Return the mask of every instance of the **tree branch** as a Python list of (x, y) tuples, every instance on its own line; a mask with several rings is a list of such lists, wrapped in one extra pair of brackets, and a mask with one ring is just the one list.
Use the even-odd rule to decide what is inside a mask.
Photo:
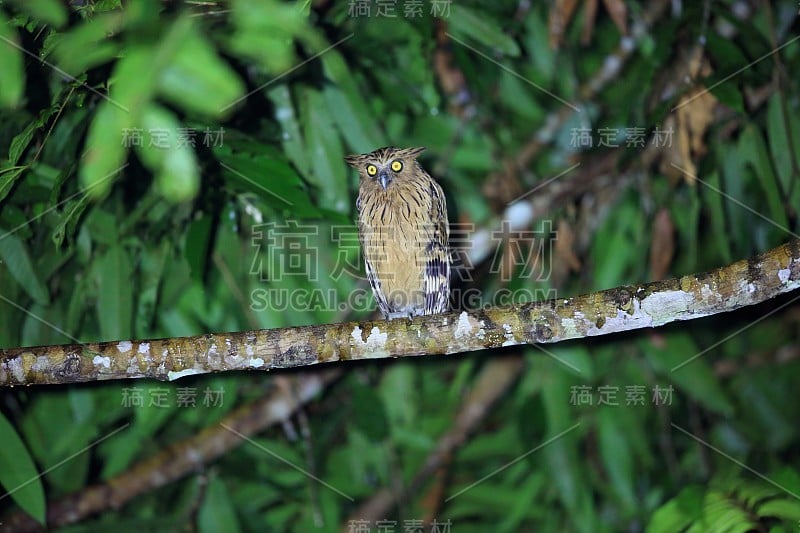
[(463, 445), (490, 412), (491, 407), (507, 389), (513, 385), (522, 373), (524, 367), (522, 358), (517, 356), (494, 359), (484, 366), (455, 415), (453, 425), (442, 434), (420, 468), (402, 491), (391, 488), (382, 488), (376, 492), (350, 515), (349, 521), (360, 521), (375, 522), (389, 515), (392, 508), (403, 498), (411, 498), (419, 494), (430, 477), (451, 459), (457, 448)]
[(120, 341), (0, 350), (0, 386), (47, 384), (144, 377), (169, 381), (188, 375), (231, 370), (269, 370), (348, 360), (458, 353), (522, 344), (547, 343), (663, 325), (674, 321), (695, 319), (759, 303), (800, 287), (800, 240), (793, 240), (758, 256), (704, 273), (640, 285), (624, 286), (575, 297), (467, 312), (433, 315), (407, 320), (353, 322), (137, 341)]
[[(127, 470), (109, 479), (63, 497), (48, 504), (47, 515), (47, 528), (57, 528), (76, 523), (94, 514), (111, 508), (118, 509), (137, 496), (157, 489), (185, 476), (242, 444), (245, 438), (253, 435), (272, 425), (288, 420), (296, 410), (313, 399), (329, 384), (338, 378), (342, 371), (334, 368), (320, 372), (306, 373), (292, 389), (278, 389), (266, 394), (262, 398), (238, 408), (230, 413), (221, 421), (203, 429), (197, 434), (171, 445), (160, 452), (133, 465)], [(18, 512), (2, 518), (0, 529), (21, 532), (42, 530), (41, 524), (25, 512)]]

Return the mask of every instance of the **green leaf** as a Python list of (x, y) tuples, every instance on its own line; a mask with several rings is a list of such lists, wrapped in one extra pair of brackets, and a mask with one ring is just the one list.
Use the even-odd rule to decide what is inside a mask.
[[(700, 221), (701, 203), (699, 199), (698, 188), (694, 187), (686, 190), (683, 196), (670, 202), (670, 208), (671, 218), (675, 224), (678, 235), (679, 246), (685, 251), (681, 254), (683, 261), (675, 266), (674, 271), (691, 271), (699, 264), (698, 259), (698, 230)], [(688, 265), (683, 267), (680, 265)]]
[[(752, 508), (773, 498), (777, 495), (785, 495), (782, 491), (770, 484), (766, 484), (758, 482), (738, 482), (735, 491), (736, 500), (748, 508)], [(728, 482), (728, 477), (727, 473), (719, 476), (720, 485), (724, 487)]]
[[(500, 519), (509, 520), (509, 507), (516, 505), (519, 489), (496, 482), (492, 484), (493, 479), (489, 479), (458, 495), (455, 499), (448, 503), (447, 517), (453, 519), (455, 524), (456, 518), (465, 521), (478, 515), (476, 509), (480, 509), (480, 516), (490, 515), (499, 522), (495, 525), (499, 526)], [(528, 505), (526, 516), (540, 519), (544, 513), (542, 507), (535, 505)], [(536, 473), (531, 474), (532, 481), (527, 486), (526, 492), (530, 493), (532, 488), (535, 493)], [(492, 531), (514, 531), (525, 530), (525, 528), (513, 528), (491, 527)], [(465, 487), (453, 486), (454, 493), (469, 485), (465, 483)]]
[[(120, 406), (123, 402), (128, 404), (126, 416), (133, 409), (134, 421), (129, 428), (113, 438), (103, 442), (100, 447), (100, 455), (104, 458), (102, 474), (103, 478), (108, 478), (116, 475), (128, 468), (137, 457), (146, 454), (148, 450), (143, 446), (152, 446), (157, 436), (175, 413), (178, 408), (174, 398), (174, 390), (153, 384), (120, 386), (115, 395), (116, 404)], [(137, 398), (141, 399), (142, 403), (138, 405), (130, 405)], [(156, 402), (160, 401), (166, 405), (159, 406)], [(169, 391), (165, 398), (164, 391)]]
[(267, 91), (267, 97), (272, 101), (274, 108), (274, 115), (282, 130), (281, 142), (285, 152), (289, 159), (302, 175), (309, 175), (310, 169), (306, 147), (301, 133), (297, 115), (288, 85), (281, 84), (273, 87)]
[(11, 166), (16, 165), (23, 153), (30, 143), (36, 130), (42, 125), (41, 120), (35, 120), (28, 123), (24, 130), (18, 134), (14, 136), (9, 148), (9, 159)]
[(797, 164), (800, 157), (800, 119), (798, 119), (797, 112), (792, 112), (792, 104), (788, 101), (784, 103), (788, 108), (785, 114), (780, 100), (788, 97), (777, 91), (769, 100), (767, 115), (767, 128), (769, 149), (779, 178), (784, 191), (790, 190), (792, 185), (792, 179), (800, 179), (800, 176), (794, 175), (793, 163)]
[(376, 126), (377, 122), (364, 105), (362, 96), (354, 93), (346, 93), (334, 86), (325, 86), (324, 95), (333, 119), (342, 136), (355, 151), (361, 153), (366, 153), (378, 147), (386, 145), (384, 136)]
[(167, 200), (176, 203), (186, 201), (196, 196), (200, 184), (199, 169), (194, 151), (188, 143), (179, 142), (179, 134), (182, 128), (176, 117), (172, 113), (157, 105), (148, 105), (143, 110), (140, 118), (142, 129), (151, 132), (159, 132), (159, 143), (142, 143), (135, 146), (144, 163), (156, 174), (156, 184), (159, 191)]
[(78, 221), (89, 204), (89, 197), (84, 195), (77, 199), (69, 200), (66, 204), (57, 223), (53, 230), (51, 238), (56, 246), (60, 247), (63, 242), (65, 237), (68, 233), (72, 235), (76, 229)]
[(353, 424), (361, 430), (367, 437), (370, 441), (377, 442), (383, 441), (389, 434), (389, 426), (385, 408), (381, 397), (376, 390), (356, 382), (353, 382), (351, 389), (351, 397), (353, 413)]
[(163, 240), (159, 245), (143, 250), (140, 256), (141, 288), (138, 293), (135, 323), (135, 333), (137, 337), (147, 336), (152, 330), (153, 320), (156, 315), (158, 299), (164, 271), (171, 249), (171, 243)]
[(663, 337), (663, 342), (641, 341), (647, 359), (658, 372), (676, 383), (679, 389), (712, 411), (728, 416), (732, 415), (733, 407), (721, 387), (718, 380), (706, 361), (702, 356), (694, 358), (702, 351), (687, 333), (671, 333)]
[(615, 217), (608, 217), (601, 226), (593, 242), (592, 255), (595, 263), (594, 270), (595, 288), (605, 288), (614, 287), (626, 282), (629, 278), (628, 273), (630, 266), (636, 264), (641, 257), (641, 251), (634, 244), (640, 242), (644, 225), (642, 210), (634, 202), (639, 202), (628, 195), (616, 205)]
[(534, 121), (540, 120), (544, 113), (531, 92), (530, 87), (517, 77), (503, 70), (499, 75), (499, 82), (500, 96), (503, 102), (514, 115), (517, 115), (527, 120)]
[[(593, 379), (595, 371), (595, 360), (587, 347), (578, 345), (567, 344), (560, 346), (554, 346), (544, 353), (551, 356), (557, 361), (564, 364), (565, 369), (585, 380), (589, 380)], [(534, 354), (542, 354), (535, 346), (531, 351)]]
[(579, 486), (581, 482), (578, 470), (575, 466), (575, 453), (565, 442), (555, 441), (542, 449), (541, 452), (555, 488), (558, 492), (559, 499), (567, 509), (574, 510), (578, 505)]
[(601, 457), (605, 468), (608, 474), (611, 487), (623, 503), (628, 512), (633, 512), (636, 508), (636, 500), (633, 483), (633, 474), (632, 453), (628, 440), (630, 433), (621, 423), (621, 419), (616, 415), (613, 408), (607, 407), (599, 409), (597, 424)]
[(101, 244), (109, 246), (114, 246), (118, 244), (119, 238), (118, 226), (113, 215), (97, 206), (87, 215), (85, 227), (90, 231), (91, 239), (96, 242), (93, 244)]
[(89, 305), (88, 300), (94, 296), (89, 294), (89, 283), (87, 277), (83, 277), (73, 285), (66, 312), (66, 321), (64, 331), (73, 332), (79, 331), (78, 328), (81, 321), (84, 317), (85, 310)]
[[(521, 404), (517, 411), (516, 431), (522, 447), (530, 447), (530, 443), (535, 442), (540, 439), (544, 425), (544, 413), (542, 404), (537, 393), (539, 388), (538, 384), (532, 383), (536, 378), (530, 375), (534, 372), (528, 371), (523, 376), (523, 380), (518, 388), (521, 397), (528, 398), (525, 402)], [(526, 458), (531, 465), (535, 465), (536, 457), (530, 455)]]
[[(520, 52), (518, 45), (513, 38), (505, 34), (496, 21), (471, 9), (459, 4), (453, 6), (454, 16), (447, 19), (452, 34), (461, 40), (474, 41), (490, 48), (507, 56), (516, 57)], [(492, 50), (480, 50), (481, 53), (491, 55)]]
[(14, 107), (18, 104), (23, 94), (25, 83), (22, 54), (19, 47), (19, 38), (15, 29), (0, 11), (0, 71), (3, 75), (0, 79), (0, 108)]
[(92, 5), (93, 14), (95, 13), (114, 10), (122, 8), (122, 0), (96, 0)]
[(23, 510), (41, 524), (45, 524), (46, 515), (44, 491), (39, 473), (27, 448), (17, 432), (8, 420), (0, 412), (0, 440), (3, 444), (0, 448), (0, 483)]
[(212, 476), (209, 482), (205, 497), (198, 513), (198, 530), (202, 533), (207, 533), (220, 531), (224, 531), (234, 533), (240, 530), (237, 517), (236, 511), (230, 499), (231, 492), (220, 478), (216, 476)]
[(508, 501), (508, 505), (499, 506), (498, 508), (507, 507), (508, 513), (502, 513), (504, 519), (498, 525), (498, 531), (519, 531), (524, 528), (524, 524), (523, 520), (533, 514), (538, 514), (534, 510), (537, 506), (536, 504), (542, 496), (543, 490), (547, 485), (546, 476), (543, 472), (537, 472), (526, 476), (524, 483), (515, 492), (516, 494)]
[(280, 2), (269, 0), (254, 2), (250, 0), (234, 0), (231, 4), (231, 18), (237, 29), (229, 40), (228, 47), (236, 54), (256, 62), (272, 72), (281, 75), (290, 69), (296, 58), (292, 41), (299, 37), (307, 37), (310, 32), (307, 26), (307, 19), (297, 4)]
[[(82, 184), (93, 197), (103, 196), (110, 188), (110, 178), (114, 177), (124, 162), (127, 152), (123, 142), (137, 124), (137, 120), (154, 95), (157, 78), (181, 46), (182, 41), (191, 29), (191, 24), (184, 19), (173, 24), (157, 48), (146, 45), (131, 46), (124, 57), (116, 64), (112, 78), (109, 98), (101, 104), (90, 126), (86, 146), (86, 150), (79, 172)], [(188, 173), (197, 168), (185, 151), (174, 150), (169, 160), (164, 160), (161, 173), (157, 178), (165, 197), (185, 197), (198, 186)], [(174, 172), (175, 182), (170, 183), (169, 175)]]
[(797, 427), (791, 414), (786, 411), (785, 396), (781, 395), (777, 397), (771, 393), (771, 382), (765, 382), (759, 386), (756, 376), (741, 383), (735, 389), (742, 407), (740, 413), (750, 413), (757, 422), (754, 427), (762, 427), (764, 433), (759, 442), (768, 449), (779, 449), (791, 443), (793, 439), (797, 438)]
[(723, 531), (751, 531), (757, 525), (750, 521), (746, 511), (738, 506), (737, 503), (726, 495), (716, 491), (711, 491), (706, 494), (704, 501), (704, 520), (707, 525), (712, 525), (716, 530)]
[(722, 77), (730, 76), (734, 72), (738, 71), (742, 66), (742, 58), (747, 56), (734, 40), (725, 38), (715, 32), (709, 32), (707, 36), (707, 49), (714, 60), (716, 69)]
[(542, 388), (542, 399), (546, 415), (547, 433), (541, 436), (540, 441), (528, 444), (532, 448), (545, 442), (549, 443), (538, 451), (547, 467), (555, 489), (558, 493), (560, 500), (569, 511), (576, 511), (580, 506), (582, 498), (586, 497), (586, 485), (582, 478), (582, 472), (578, 467), (576, 444), (579, 433), (576, 428), (556, 438), (561, 433), (568, 430), (575, 418), (569, 403), (570, 379), (563, 370), (551, 366), (545, 383)]
[(209, 248), (213, 241), (211, 237), (214, 226), (214, 221), (211, 216), (206, 215), (195, 219), (190, 225), (187, 232), (185, 251), (184, 255), (189, 263), (191, 269), (192, 277), (197, 282), (202, 283), (210, 257), (209, 252)]
[(28, 295), (36, 302), (43, 305), (48, 305), (50, 301), (48, 290), (39, 278), (30, 258), (26, 245), (16, 234), (0, 231), (0, 265), (4, 265), (11, 275)]
[(58, 344), (68, 342), (72, 339), (65, 335), (53, 327), (53, 323), (60, 325), (64, 323), (64, 318), (61, 309), (53, 306), (44, 306), (34, 302), (26, 306), (26, 311), (20, 331), (20, 344), (27, 346), (39, 344)]
[(238, 190), (244, 189), (258, 194), (266, 204), (281, 213), (290, 211), (295, 218), (307, 218), (319, 216), (319, 210), (310, 202), (309, 195), (301, 179), (279, 152), (262, 149), (260, 155), (245, 153), (231, 152), (231, 145), (215, 149), (215, 154), (223, 164), (225, 180)]
[(781, 469), (770, 476), (770, 479), (781, 487), (783, 491), (790, 491), (795, 494), (800, 494), (800, 475), (796, 469), (787, 466)]
[(383, 372), (378, 392), (381, 396), (387, 414), (387, 418), (393, 428), (400, 428), (407, 427), (413, 429), (415, 419), (418, 412), (418, 397), (414, 395), (404, 395), (405, 391), (413, 389), (415, 372), (411, 365), (395, 365), (388, 368)]
[(156, 186), (164, 198), (174, 203), (186, 202), (196, 196), (200, 187), (199, 169), (194, 152), (189, 147), (170, 151), (162, 169), (156, 176)]
[(647, 533), (671, 533), (675, 531), (683, 531), (692, 523), (699, 520), (702, 515), (702, 503), (704, 494), (702, 488), (695, 486), (691, 486), (683, 489), (678, 496), (668, 501), (654, 512), (646, 529)]
[[(60, 113), (63, 109), (61, 103), (54, 103), (54, 104), (44, 108), (40, 111), (36, 119), (28, 121), (24, 129), (18, 134), (13, 137), (9, 149), (9, 159), (11, 166), (15, 166), (30, 144), (37, 130), (45, 125), (54, 114)], [(77, 132), (71, 131), (69, 132), (74, 135)]]
[(58, 27), (63, 26), (67, 21), (67, 13), (65, 7), (57, 0), (12, 0), (15, 5), (21, 10), (40, 22)]
[[(760, 183), (769, 207), (769, 218), (776, 224), (788, 229), (788, 217), (783, 205), (783, 197), (779, 188), (778, 178), (774, 173), (771, 159), (762, 133), (755, 125), (751, 124), (745, 128), (739, 139), (737, 152), (742, 163), (751, 163), (756, 173), (756, 182)], [(749, 198), (740, 198), (746, 205)], [(774, 109), (775, 104), (771, 104), (771, 108)], [(773, 118), (773, 122), (780, 119)], [(756, 207), (750, 205), (751, 209)], [(774, 140), (771, 135), (770, 140)], [(777, 113), (773, 110), (772, 114)]]
[(525, 36), (525, 47), (535, 70), (541, 78), (542, 84), (549, 83), (556, 74), (557, 70), (556, 56), (548, 41), (549, 35), (547, 24), (540, 12), (532, 10), (525, 18), (526, 29)]
[(763, 517), (777, 517), (785, 520), (789, 520), (796, 523), (800, 523), (800, 504), (797, 500), (786, 498), (781, 498), (768, 501), (758, 506), (757, 511), (758, 516)]
[(742, 93), (739, 87), (734, 84), (728, 83), (724, 83), (725, 78), (710, 77), (705, 83), (710, 86), (709, 91), (723, 104), (733, 109), (742, 115), (746, 115), (747, 112), (745, 108)]
[(721, 190), (719, 173), (715, 170), (709, 174), (705, 181), (711, 186), (703, 192), (702, 203), (710, 213), (710, 225), (712, 229), (712, 234), (710, 238), (710, 246), (715, 246), (720, 254), (724, 262), (728, 263), (732, 262), (733, 253), (731, 247), (726, 224), (725, 212), (723, 206), (724, 197), (715, 191)]
[(112, 78), (110, 98), (134, 117), (138, 116), (138, 112), (149, 104), (155, 94), (158, 82), (162, 75), (163, 71), (169, 67), (183, 48), (184, 40), (192, 38), (193, 25), (190, 19), (182, 18), (171, 24), (165, 36), (155, 45), (142, 44), (128, 47), (126, 54), (116, 65)]
[(14, 184), (22, 173), (22, 172), (28, 168), (27, 166), (18, 166), (14, 167), (13, 166), (0, 169), (0, 203), (9, 194)]
[(119, 54), (120, 48), (119, 44), (107, 38), (119, 31), (124, 21), (123, 13), (108, 13), (92, 17), (66, 33), (54, 33), (50, 44), (55, 59), (60, 68), (71, 75), (76, 76), (89, 69), (107, 62)]
[(93, 270), (98, 288), (97, 307), (98, 318), (100, 326), (100, 336), (105, 340), (113, 340), (131, 338), (133, 299), (133, 286), (131, 257), (120, 244), (112, 247), (102, 256), (97, 260)]
[(303, 113), (304, 135), (308, 144), (312, 168), (312, 172), (309, 177), (317, 187), (318, 197), (317, 205), (323, 205), (332, 210), (339, 213), (348, 213), (350, 208), (350, 199), (347, 183), (347, 168), (343, 160), (344, 155), (338, 133), (334, 127), (324, 99), (320, 92), (310, 88), (305, 91)]
[(165, 98), (176, 105), (188, 110), (214, 117), (230, 113), (233, 105), (244, 95), (244, 85), (238, 76), (216, 53), (214, 49), (195, 27), (191, 26), (184, 36), (180, 46), (170, 63), (160, 74), (158, 80), (158, 88)]
[(80, 182), (86, 193), (95, 198), (104, 196), (110, 188), (113, 181), (122, 169), (128, 151), (123, 145), (123, 137), (133, 126), (130, 114), (107, 101), (103, 101), (100, 105), (89, 128), (85, 151), (79, 171)]

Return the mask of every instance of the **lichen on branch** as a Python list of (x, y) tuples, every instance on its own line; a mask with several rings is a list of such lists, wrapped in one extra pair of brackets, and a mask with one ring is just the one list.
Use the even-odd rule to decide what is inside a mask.
[(361, 359), (461, 353), (521, 344), (547, 343), (658, 326), (681, 320), (689, 320), (733, 310), (762, 302), (800, 287), (800, 240), (793, 240), (758, 256), (704, 273), (639, 285), (624, 286), (574, 297), (514, 305), (388, 321), (366, 321), (226, 333), (162, 339), (0, 349), (0, 386), (63, 383), (145, 377), (160, 380), (174, 380), (186, 375), (235, 370), (268, 370)]

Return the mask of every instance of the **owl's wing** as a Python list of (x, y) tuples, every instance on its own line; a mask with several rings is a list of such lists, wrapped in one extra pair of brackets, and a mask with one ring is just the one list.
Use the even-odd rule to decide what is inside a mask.
[(365, 263), (366, 273), (375, 298), (379, 308), (384, 317), (389, 317), (390, 310), (383, 290), (382, 289), (381, 283), (370, 261), (365, 256)]
[(450, 284), (450, 275), (449, 230), (445, 197), (441, 188), (436, 182), (431, 179), (430, 184), (430, 191), (431, 205), (430, 218), (432, 225), (431, 241), (427, 245), (427, 256), (424, 285), (425, 289), (425, 314), (433, 314), (447, 312), (449, 308)]
[[(382, 289), (381, 281), (378, 277), (374, 267), (369, 259), (368, 249), (374, 239), (374, 236), (370, 227), (364, 223), (359, 215), (358, 224), (358, 232), (361, 249), (364, 258), (366, 274), (376, 301), (379, 308), (384, 317), (389, 317), (389, 310), (387, 301), (384, 293)], [(362, 198), (360, 193), (356, 202), (356, 208), (360, 215), (362, 207)]]

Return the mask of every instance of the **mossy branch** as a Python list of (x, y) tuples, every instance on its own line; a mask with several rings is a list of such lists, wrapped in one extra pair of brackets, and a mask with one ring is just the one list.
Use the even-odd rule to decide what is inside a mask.
[(353, 322), (162, 339), (48, 346), (0, 350), (0, 386), (62, 383), (146, 377), (161, 380), (173, 380), (186, 375), (235, 370), (268, 370), (350, 360), (424, 355), (451, 354), (523, 344), (547, 343), (658, 326), (681, 320), (689, 320), (720, 313), (759, 303), (800, 287), (800, 240), (793, 240), (758, 256), (704, 273), (640, 285), (624, 286), (575, 297), (467, 312), (433, 315), (407, 320)]

